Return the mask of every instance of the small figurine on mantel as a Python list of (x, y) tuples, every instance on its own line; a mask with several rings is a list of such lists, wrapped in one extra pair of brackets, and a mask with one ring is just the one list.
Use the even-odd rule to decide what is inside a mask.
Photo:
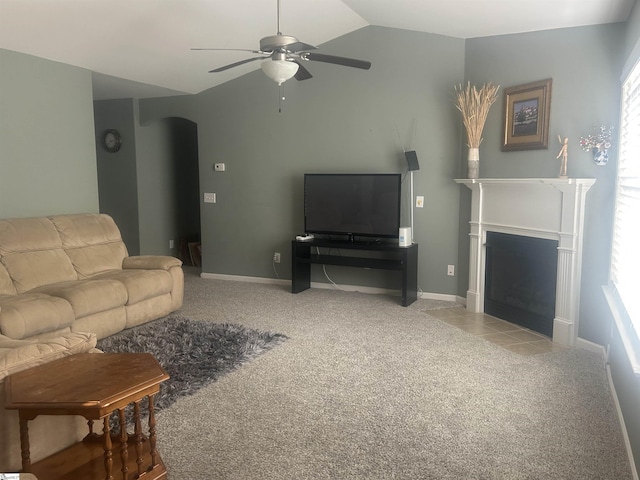
[(558, 140), (562, 146), (560, 151), (556, 158), (562, 158), (560, 171), (559, 178), (567, 178), (567, 172), (568, 150), (568, 137), (565, 137), (563, 141), (562, 137), (558, 134)]

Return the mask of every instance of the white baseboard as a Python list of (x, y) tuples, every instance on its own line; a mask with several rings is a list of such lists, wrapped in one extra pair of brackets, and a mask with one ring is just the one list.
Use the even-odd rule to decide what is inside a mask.
[[(326, 289), (333, 289), (352, 292), (358, 292), (368, 294), (382, 294), (387, 295), (400, 296), (400, 290), (356, 285), (347, 285), (318, 282), (311, 282), (311, 288)], [(206, 279), (213, 279), (253, 283), (281, 285), (291, 285), (291, 280), (261, 277), (243, 276), (224, 274), (218, 274), (202, 272), (199, 277)], [(466, 305), (466, 298), (455, 295), (424, 292), (418, 292), (418, 298), (424, 299), (441, 300), (455, 302)]]
[(311, 288), (326, 289), (332, 289), (344, 291), (364, 293), (367, 294), (383, 294), (387, 295), (400, 296), (400, 290), (354, 285), (334, 284), (330, 283), (318, 282), (311, 282)]
[(578, 337), (576, 340), (575, 346), (580, 349), (585, 350), (601, 355), (604, 363), (606, 363), (607, 357), (606, 351), (605, 347), (599, 344), (586, 340), (582, 338)]
[(458, 302), (460, 297), (452, 294), (444, 294), (425, 292), (419, 292), (418, 297), (422, 299), (437, 300), (447, 301), (454, 302)]
[(245, 276), (222, 274), (218, 274), (202, 272), (200, 275), (201, 278), (208, 279), (215, 279), (229, 281), (233, 281), (251, 283), (269, 284), (280, 285), (290, 285), (292, 281), (288, 280), (260, 277)]
[(630, 442), (623, 414), (619, 402), (611, 374), (610, 366), (607, 362), (606, 369), (609, 385), (617, 415), (621, 428), (623, 439), (629, 462), (633, 480), (640, 480), (635, 464), (633, 452)]

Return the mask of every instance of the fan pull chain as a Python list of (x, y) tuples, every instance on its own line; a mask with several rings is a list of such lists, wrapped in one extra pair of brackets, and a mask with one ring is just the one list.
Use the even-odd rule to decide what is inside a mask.
[(284, 95), (284, 88), (283, 84), (280, 84), (278, 88), (279, 88), (278, 97), (278, 110), (280, 114), (282, 111), (282, 103), (286, 98)]

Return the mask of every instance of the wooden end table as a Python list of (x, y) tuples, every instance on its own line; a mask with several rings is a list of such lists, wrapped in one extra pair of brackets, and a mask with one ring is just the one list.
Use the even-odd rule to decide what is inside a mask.
[[(35, 474), (41, 480), (64, 480), (114, 479), (114, 460), (121, 473), (115, 477), (130, 480), (136, 479), (153, 480), (166, 478), (166, 469), (156, 449), (156, 426), (154, 408), (154, 396), (159, 392), (160, 384), (170, 378), (150, 353), (83, 353), (65, 357), (49, 363), (13, 374), (6, 379), (6, 408), (15, 410), (19, 413), (22, 462), (23, 471)], [(28, 426), (28, 422), (40, 415), (80, 415), (88, 420), (89, 434), (81, 441), (36, 463), (31, 464)], [(140, 401), (148, 396), (149, 407), (148, 436), (143, 435), (140, 414)], [(134, 434), (128, 434), (125, 421), (125, 407), (132, 403), (134, 413)], [(112, 435), (109, 419), (111, 413), (117, 411), (121, 428), (118, 435)], [(103, 434), (93, 433), (93, 423), (96, 419), (103, 422)], [(113, 450), (119, 451), (120, 462), (113, 455)], [(128, 455), (131, 446), (136, 455)]]

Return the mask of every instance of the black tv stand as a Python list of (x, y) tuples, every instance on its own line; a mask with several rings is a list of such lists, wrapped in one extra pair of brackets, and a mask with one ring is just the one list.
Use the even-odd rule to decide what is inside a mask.
[[(345, 241), (340, 241), (315, 238), (311, 240), (300, 241), (296, 240), (292, 241), (292, 293), (298, 293), (310, 288), (311, 264), (318, 264), (400, 271), (402, 279), (401, 302), (402, 306), (408, 306), (417, 299), (417, 274), (418, 244), (413, 244), (407, 247), (401, 247), (396, 243), (381, 243), (377, 242), (367, 243), (352, 242), (352, 237)], [(333, 249), (385, 252), (384, 258), (374, 258), (358, 256), (347, 256), (332, 252)], [(312, 253), (312, 249), (325, 249), (322, 253)]]

